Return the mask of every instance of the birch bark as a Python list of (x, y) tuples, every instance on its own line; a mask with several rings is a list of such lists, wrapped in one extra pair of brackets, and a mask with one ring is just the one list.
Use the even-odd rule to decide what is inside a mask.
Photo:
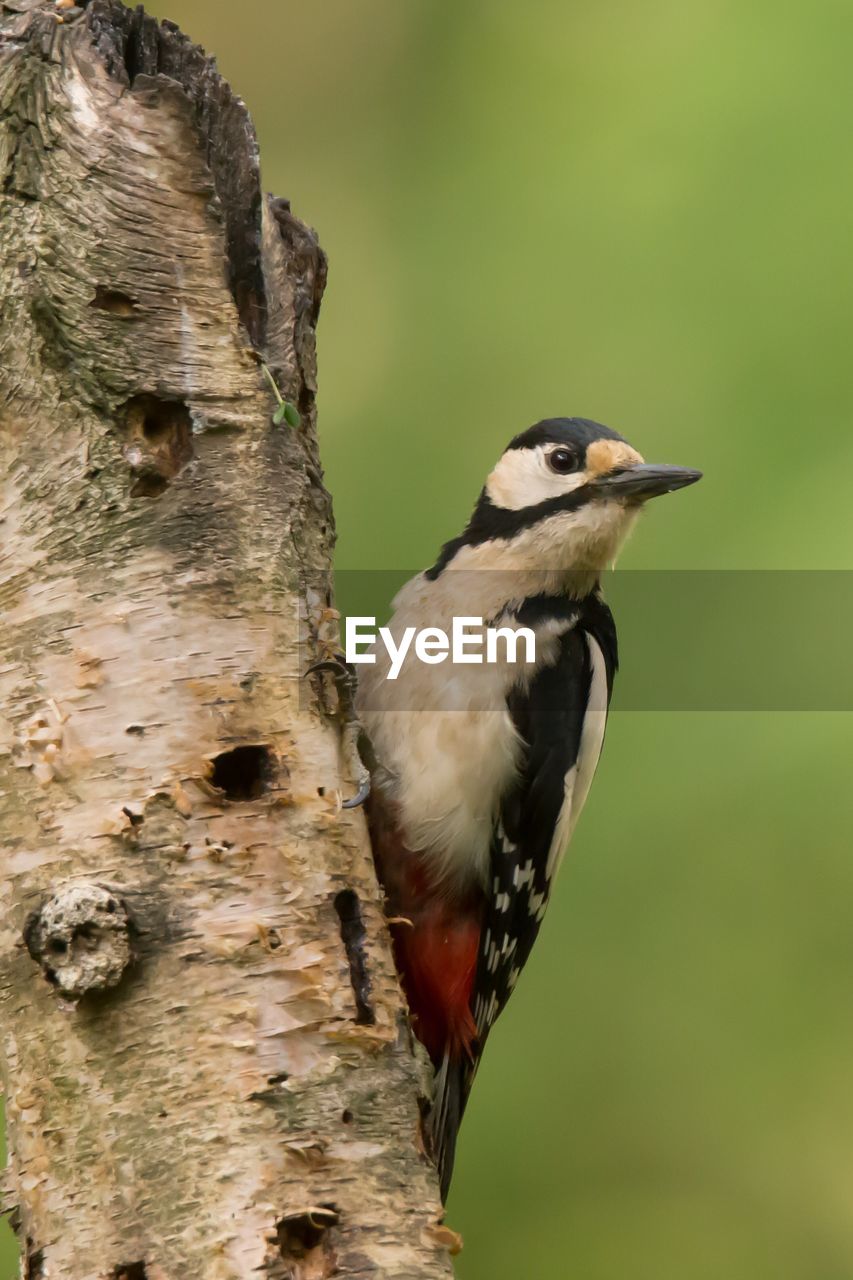
[[(7, 1195), (30, 1277), (206, 1278), (452, 1275), (434, 1175), (419, 1140), (430, 1079), (408, 1031), (361, 816), (340, 811), (339, 794), (351, 787), (331, 688), (300, 677), (335, 632), (329, 568), (333, 524), (315, 439), (315, 326), (326, 266), (314, 236), (282, 203), (261, 196), (255, 139), (247, 112), (203, 54), (174, 29), (108, 0), (77, 8), (34, 0), (4, 0), (0, 17), (0, 1039), (10, 1151)], [(303, 417), (299, 429), (270, 421), (275, 404), (260, 361)]]

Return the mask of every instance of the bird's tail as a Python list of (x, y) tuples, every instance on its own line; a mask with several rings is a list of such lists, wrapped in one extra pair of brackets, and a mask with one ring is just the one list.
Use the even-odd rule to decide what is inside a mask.
[(464, 1056), (453, 1055), (447, 1049), (436, 1073), (434, 1100), (429, 1122), (429, 1131), (433, 1156), (439, 1172), (442, 1201), (446, 1200), (452, 1176), (458, 1132), (474, 1076), (475, 1064)]

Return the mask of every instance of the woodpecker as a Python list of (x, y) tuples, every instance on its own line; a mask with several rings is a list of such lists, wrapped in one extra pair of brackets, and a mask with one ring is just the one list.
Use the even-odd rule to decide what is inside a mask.
[(600, 583), (647, 499), (693, 484), (702, 473), (680, 467), (651, 465), (615, 431), (584, 418), (550, 418), (512, 439), (487, 480), (464, 532), (444, 546), (433, 566), (409, 581), (395, 598), (389, 632), (399, 639), (408, 629), (440, 628), (449, 634), (454, 617), (482, 620), (483, 626), (526, 627), (536, 639), (534, 655), (507, 652), (491, 664), (410, 661), (390, 680), (390, 659), (378, 649), (359, 677), (355, 708), (373, 747), (367, 813), (377, 868), (386, 896), (396, 958), (416, 1034), (427, 1049), (435, 1069), (435, 1096), (427, 1131), (445, 1199), (452, 1172), (457, 1134), (475, 1072), (491, 1027), (505, 1006), (537, 936), (561, 858), (584, 805), (599, 758), (618, 659), (616, 629)]

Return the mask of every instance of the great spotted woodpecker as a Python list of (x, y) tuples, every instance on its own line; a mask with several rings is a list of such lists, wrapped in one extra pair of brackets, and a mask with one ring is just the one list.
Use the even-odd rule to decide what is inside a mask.
[(599, 758), (617, 662), (617, 631), (600, 589), (601, 572), (612, 563), (645, 500), (694, 483), (702, 473), (677, 467), (650, 465), (616, 432), (589, 420), (557, 418), (540, 422), (512, 440), (488, 478), (464, 533), (445, 545), (433, 567), (408, 582), (396, 597), (389, 630), (398, 640), (409, 627), (451, 629), (453, 618), (482, 619), (484, 627), (525, 627), (535, 635), (535, 655), (507, 652), (491, 664), (410, 661), (390, 680), (388, 655), (379, 652), (359, 677), (356, 707), (375, 754), (368, 817), (379, 875), (387, 897), (395, 951), (415, 1030), (436, 1068), (435, 1098), (428, 1129), (444, 1196), (449, 1186), (459, 1125), (486, 1037), (513, 990), (540, 928), (558, 864), (584, 804)]

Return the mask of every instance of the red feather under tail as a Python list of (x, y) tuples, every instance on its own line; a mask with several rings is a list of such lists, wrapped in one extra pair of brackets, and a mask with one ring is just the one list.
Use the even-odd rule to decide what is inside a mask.
[(386, 893), (396, 962), (412, 1018), (413, 1029), (429, 1053), (436, 1070), (436, 1090), (429, 1127), (434, 1157), (440, 1170), (443, 1197), (449, 1185), (457, 1134), (478, 1058), (477, 1029), (470, 1006), (478, 964), (484, 902), (482, 891), (476, 890), (463, 899), (455, 899), (433, 884), (423, 860), (406, 848), (397, 827), (381, 809), (374, 794), (369, 807), (370, 827), (378, 873)]

